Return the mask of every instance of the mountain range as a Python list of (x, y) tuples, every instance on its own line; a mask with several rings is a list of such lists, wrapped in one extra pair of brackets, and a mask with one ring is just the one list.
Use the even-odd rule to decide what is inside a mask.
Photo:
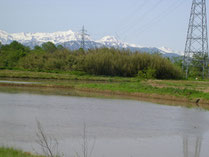
[[(14, 40), (19, 42), (26, 46), (28, 46), (32, 48), (37, 45), (40, 45), (46, 42), (51, 42), (55, 44), (56, 45), (62, 45), (66, 48), (73, 50), (79, 49), (81, 44), (81, 33), (77, 32), (73, 32), (72, 30), (55, 32), (51, 33), (13, 33), (11, 34), (4, 31), (0, 30), (0, 42), (3, 44), (9, 44)], [(155, 47), (148, 47), (138, 46), (134, 44), (130, 44), (119, 40), (113, 36), (106, 36), (99, 40), (92, 40), (89, 36), (85, 36), (85, 49), (94, 48), (106, 47), (110, 48), (112, 47), (122, 49), (128, 49), (132, 51), (146, 52), (151, 53), (161, 53), (163, 56), (168, 57), (175, 57), (180, 56), (180, 53), (172, 50), (168, 48), (164, 47), (159, 48)]]

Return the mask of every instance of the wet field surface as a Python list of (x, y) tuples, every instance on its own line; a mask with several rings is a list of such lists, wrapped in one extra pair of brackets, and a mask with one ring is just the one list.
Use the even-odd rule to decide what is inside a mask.
[(199, 109), (189, 109), (181, 107), (174, 107), (156, 104), (147, 102), (130, 100), (110, 99), (95, 98), (72, 96), (64, 96), (53, 94), (34, 93), (18, 90), (2, 90), (0, 87), (0, 145), (11, 146), (33, 152), (36, 151), (41, 153), (41, 149), (37, 143), (37, 120), (40, 121), (43, 128), (46, 134), (51, 137), (56, 138), (59, 144), (59, 151), (66, 156), (75, 156), (75, 153), (82, 154), (82, 138), (85, 125), (88, 142), (89, 152), (89, 157), (113, 157), (117, 156), (124, 157), (137, 157), (141, 156), (148, 157), (189, 157), (193, 156), (198, 157), (207, 157), (209, 153), (209, 112)]

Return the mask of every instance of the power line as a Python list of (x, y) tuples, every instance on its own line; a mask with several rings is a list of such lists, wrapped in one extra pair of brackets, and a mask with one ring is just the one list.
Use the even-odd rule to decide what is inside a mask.
[[(171, 14), (176, 11), (176, 9), (184, 3), (187, 1), (184, 0), (180, 1), (175, 1), (171, 3), (170, 4), (167, 8), (168, 9), (163, 10), (161, 13), (156, 16), (152, 18), (144, 24), (139, 28), (138, 26), (138, 28), (136, 27), (137, 25), (132, 26), (137, 28), (133, 29), (133, 28), (128, 31), (130, 31), (134, 33), (135, 35), (139, 35), (137, 34), (142, 33), (150, 29), (150, 28), (155, 26), (155, 24), (163, 20), (164, 18), (165, 20), (165, 17), (170, 15)], [(128, 34), (128, 32), (124, 32), (123, 36), (124, 34)]]
[[(132, 10), (132, 12), (121, 20), (122, 21), (118, 24), (121, 28), (123, 28), (127, 27), (132, 20), (134, 19), (134, 15), (136, 15), (140, 10), (141, 12), (141, 9), (145, 7), (148, 3), (146, 3), (150, 0), (144, 0), (143, 2), (139, 4), (139, 1), (136, 5), (135, 3), (134, 6), (138, 6), (133, 10), (132, 8), (128, 8), (127, 10)], [(123, 25), (121, 24), (123, 23), (125, 23), (125, 25)], [(121, 25), (123, 26), (121, 27), (121, 26)]]
[(164, 0), (159, 0), (155, 3), (153, 3), (155, 4), (150, 7), (152, 8), (147, 9), (144, 13), (140, 14), (141, 15), (136, 18), (138, 19), (135, 19), (131, 24), (130, 22), (128, 26), (127, 24), (127, 26), (121, 33), (122, 35), (125, 31), (127, 33), (129, 31), (133, 29), (133, 27), (136, 27), (138, 22), (143, 20), (143, 19), (147, 18), (147, 16), (153, 13), (155, 9), (156, 10)]
[(181, 6), (183, 6), (181, 5), (187, 1), (183, 0), (182, 1), (178, 1), (177, 3), (175, 2), (170, 5), (170, 7), (169, 7), (165, 10), (161, 12), (162, 13), (154, 17), (137, 29), (139, 31), (135, 31), (133, 30), (135, 34), (143, 33), (144, 32), (154, 26), (156, 25), (154, 24), (156, 24), (164, 19), (175, 11), (176, 11), (176, 9), (180, 7)]

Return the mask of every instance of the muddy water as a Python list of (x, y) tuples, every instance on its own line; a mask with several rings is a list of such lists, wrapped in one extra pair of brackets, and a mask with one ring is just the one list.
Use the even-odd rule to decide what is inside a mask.
[(114, 157), (118, 156), (123, 157), (169, 157), (208, 157), (209, 151), (209, 112), (198, 109), (190, 109), (179, 107), (172, 107), (139, 101), (112, 99), (93, 98), (73, 96), (63, 96), (52, 94), (43, 94), (36, 92), (30, 92), (18, 90), (6, 90), (0, 88), (0, 145), (11, 146), (29, 151), (36, 151), (41, 152), (40, 148), (36, 142), (37, 138), (36, 134), (37, 130), (36, 120), (40, 121), (44, 129), (48, 136), (56, 138), (59, 143), (59, 151), (66, 156), (75, 156), (76, 153), (82, 155), (82, 137), (85, 123), (86, 126), (86, 132), (88, 139), (89, 157)]

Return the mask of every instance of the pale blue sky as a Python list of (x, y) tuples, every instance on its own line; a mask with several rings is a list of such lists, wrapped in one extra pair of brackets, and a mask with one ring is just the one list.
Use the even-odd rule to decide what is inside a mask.
[(74, 31), (79, 31), (84, 24), (92, 39), (99, 39), (107, 35), (112, 35), (123, 41), (144, 46), (154, 46), (158, 47), (165, 46), (179, 51), (183, 51), (184, 47), (190, 11), (192, 0), (0, 0), (0, 29), (10, 33), (23, 32), (44, 32), (65, 31), (71, 29)]

